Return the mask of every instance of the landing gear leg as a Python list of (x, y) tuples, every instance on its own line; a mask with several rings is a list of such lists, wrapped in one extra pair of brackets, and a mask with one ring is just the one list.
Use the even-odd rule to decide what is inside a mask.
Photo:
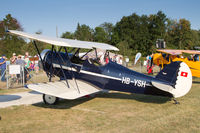
[(180, 104), (180, 102), (179, 102), (174, 98), (173, 97), (174, 104)]

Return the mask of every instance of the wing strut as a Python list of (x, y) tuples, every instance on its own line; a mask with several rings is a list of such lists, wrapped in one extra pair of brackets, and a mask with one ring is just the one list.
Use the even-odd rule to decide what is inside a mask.
[[(33, 43), (38, 53), (40, 59), (42, 63), (43, 68), (49, 78), (49, 82), (51, 82), (51, 80), (53, 72), (53, 64), (50, 69), (50, 74), (45, 71), (46, 68), (45, 68), (43, 59), (42, 58), (39, 50), (35, 41), (33, 41)], [(52, 45), (51, 52), (51, 64), (53, 61), (53, 52), (54, 50), (56, 55), (58, 58), (59, 56), (62, 61), (64, 65), (66, 62), (65, 63), (62, 57), (59, 52), (60, 52), (63, 47), (61, 46), (57, 52), (56, 49), (55, 50), (54, 45)], [(63, 74), (63, 75), (69, 89), (69, 84), (67, 80), (66, 76), (62, 67), (60, 60), (58, 60), (59, 62), (60, 67)], [(80, 93), (80, 91), (78, 85), (76, 81), (75, 76), (73, 72), (74, 71), (70, 71), (72, 72), (72, 77), (74, 78), (75, 84), (76, 84), (78, 93)], [(64, 48), (65, 50), (66, 55), (69, 60), (69, 58), (68, 53), (66, 48)], [(70, 61), (70, 66), (72, 70), (72, 66)], [(79, 49), (78, 50), (79, 52)]]
[[(59, 62), (60, 67), (63, 74), (63, 75), (69, 89), (69, 84), (67, 80), (66, 76), (62, 67), (60, 60), (58, 60)], [(59, 51), (58, 52), (54, 49), (55, 52), (57, 57), (59, 56), (62, 60), (63, 61), (63, 60), (59, 52), (60, 50), (61, 52), (61, 48), (63, 47), (60, 47)], [(65, 62), (63, 62), (63, 63), (64, 63)]]
[(91, 49), (88, 51), (82, 56), (79, 58), (81, 59), (85, 56), (90, 52), (93, 50)]
[[(80, 95), (80, 90), (77, 83), (75, 76), (72, 70), (72, 66), (70, 61), (70, 65), (73, 79), (74, 79), (78, 92)], [(68, 53), (66, 48), (64, 47), (65, 52), (67, 57), (68, 60), (69, 58)]]
[[(67, 63), (65, 62), (64, 61), (61, 55), (60, 56), (60, 52), (63, 47), (62, 46), (60, 47), (58, 52), (54, 49), (56, 53), (56, 56), (59, 56), (63, 63), (63, 64)], [(72, 72), (72, 76), (75, 82), (77, 89), (78, 93), (80, 93), (80, 91), (78, 85), (76, 81), (75, 75), (74, 75), (73, 71), (70, 72)], [(67, 79), (63, 70), (60, 60), (58, 60), (60, 65), (61, 70), (64, 76), (65, 81), (66, 80), (68, 86), (69, 88), (69, 85), (67, 81)], [(68, 59), (69, 59), (67, 49), (65, 48), (66, 55)], [(70, 62), (70, 66), (72, 70), (72, 67), (72, 66)], [(69, 61), (70, 61), (71, 60), (69, 60)]]
[(43, 69), (46, 73), (48, 78), (49, 77), (49, 73), (48, 75), (47, 71), (45, 71), (44, 62), (42, 58), (41, 57), (40, 51), (39, 50), (35, 41), (33, 39), (33, 43), (38, 53), (40, 59), (42, 63)]
[[(45, 71), (45, 69), (44, 62), (42, 58), (39, 50), (35, 41), (33, 41), (33, 43), (39, 55), (40, 59), (42, 63), (43, 69), (44, 70), (49, 78), (49, 81), (51, 81), (52, 74), (53, 68), (53, 64), (50, 69), (51, 69), (50, 72), (50, 74), (47, 73), (47, 71)], [(63, 74), (68, 87), (69, 89), (69, 85), (66, 77), (62, 68), (62, 66), (60, 61), (59, 59), (59, 63)], [(52, 44), (51, 54), (52, 58), (51, 56), (51, 64), (53, 61), (53, 51), (54, 47)], [(58, 53), (59, 56), (60, 54), (56, 51), (55, 49), (56, 57)], [(62, 47), (61, 47), (59, 51), (60, 51)], [(60, 56), (61, 58), (62, 60), (62, 57)]]
[(51, 62), (50, 73), (49, 82), (51, 82), (52, 74), (54, 69), (53, 68), (53, 63), (52, 65), (53, 61), (53, 53), (54, 45), (52, 45), (51, 52)]

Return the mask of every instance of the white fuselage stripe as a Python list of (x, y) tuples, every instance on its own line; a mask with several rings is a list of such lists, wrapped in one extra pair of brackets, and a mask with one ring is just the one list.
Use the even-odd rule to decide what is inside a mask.
[[(86, 74), (100, 77), (114, 80), (122, 81), (122, 78), (118, 78), (114, 77), (101, 74), (96, 73), (83, 70), (80, 70), (80, 73), (82, 73)], [(66, 70), (73, 71), (77, 72), (76, 71), (76, 69), (62, 65), (62, 68)], [(57, 64), (53, 63), (53, 67), (60, 68), (61, 68), (59, 64)], [(130, 81), (132, 83), (136, 83), (134, 81)], [(146, 84), (146, 86), (150, 86), (152, 85)]]
[[(105, 78), (114, 79), (112, 80), (117, 80), (121, 81), (123, 79), (114, 77), (101, 74), (96, 73), (83, 70), (80, 70), (80, 74), (81, 73), (87, 74), (100, 77)], [(77, 70), (73, 68), (72, 68), (62, 65), (62, 68), (66, 70), (75, 71)], [(53, 67), (61, 68), (60, 67), (60, 65), (58, 64), (53, 63)]]

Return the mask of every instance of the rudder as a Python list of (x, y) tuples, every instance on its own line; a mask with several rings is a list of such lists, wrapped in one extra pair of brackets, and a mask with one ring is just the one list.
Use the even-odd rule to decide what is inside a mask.
[[(167, 65), (166, 65), (164, 69), (160, 71), (156, 77), (156, 79), (169, 82), (171, 85), (171, 87), (169, 87), (173, 89), (168, 89), (167, 91), (172, 94), (175, 98), (183, 96), (188, 93), (191, 88), (192, 84), (192, 74), (190, 69), (186, 63), (182, 62), (172, 62), (171, 64)], [(157, 84), (156, 86), (159, 88), (159, 87)], [(164, 90), (163, 87), (162, 90)]]

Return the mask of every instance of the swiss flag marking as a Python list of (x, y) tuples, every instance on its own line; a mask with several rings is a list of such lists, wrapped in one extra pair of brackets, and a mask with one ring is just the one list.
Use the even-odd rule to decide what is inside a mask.
[(181, 75), (179, 76), (187, 77), (188, 75), (188, 73), (186, 72), (181, 72)]

